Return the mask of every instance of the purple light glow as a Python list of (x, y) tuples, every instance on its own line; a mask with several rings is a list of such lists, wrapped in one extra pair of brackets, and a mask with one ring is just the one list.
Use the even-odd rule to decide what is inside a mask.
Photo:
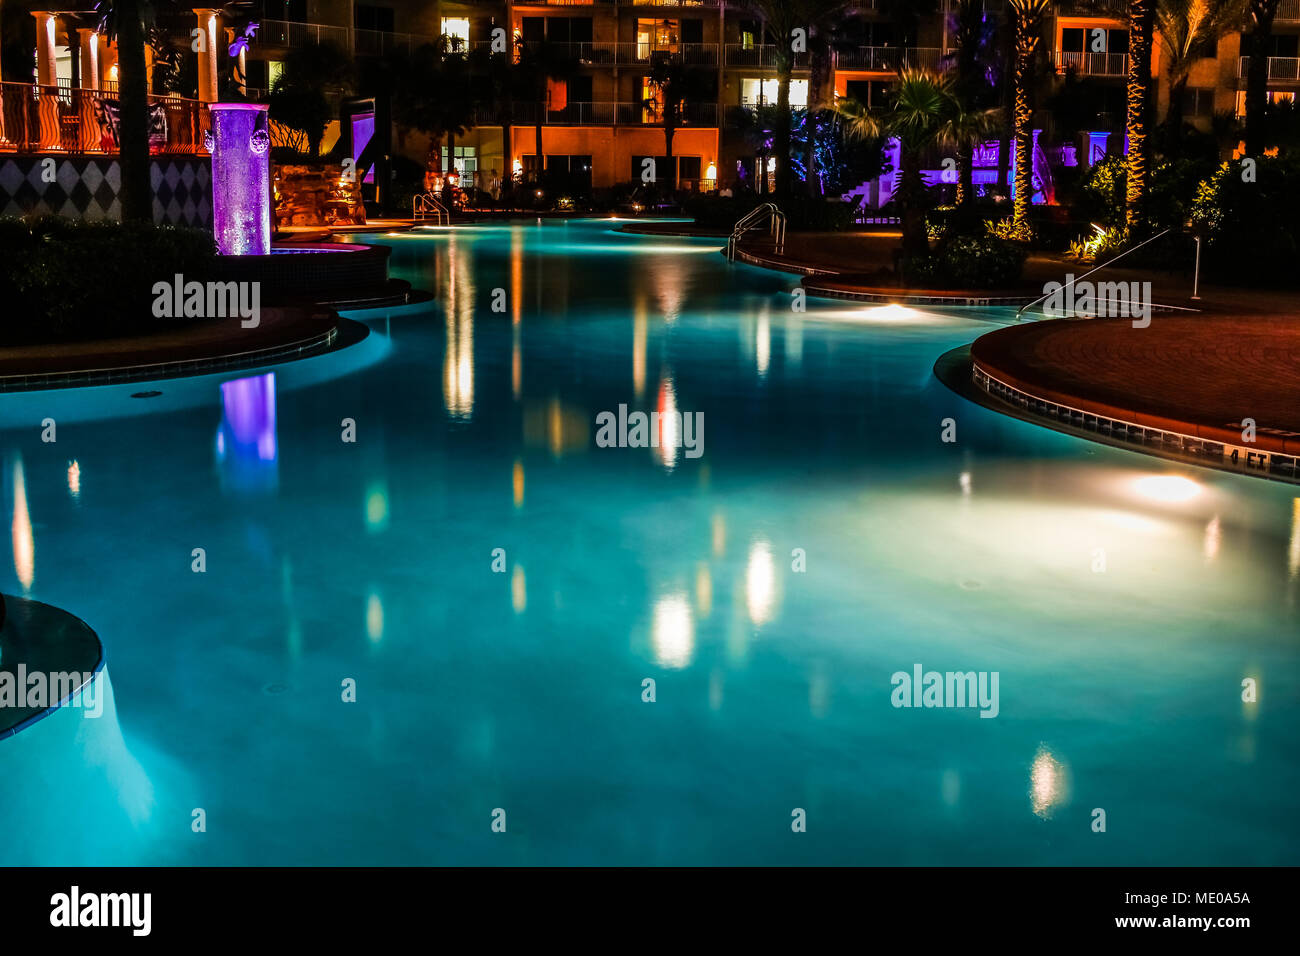
[(271, 251), (271, 199), (267, 105), (232, 103), (213, 103), (209, 105), (212, 128), (210, 150), (212, 154), (213, 219), (218, 252), (224, 255), (268, 255)]
[(228, 381), (221, 384), (223, 419), (219, 442), (222, 453), (232, 452), (237, 456), (271, 462), (277, 459), (275, 385), (274, 372), (263, 375)]

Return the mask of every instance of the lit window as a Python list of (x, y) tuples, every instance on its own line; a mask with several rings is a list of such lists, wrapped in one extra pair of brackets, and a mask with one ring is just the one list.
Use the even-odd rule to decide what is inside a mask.
[(468, 18), (454, 18), (444, 17), (441, 21), (441, 33), (453, 40), (452, 47), (459, 49), (467, 48), (469, 42), (470, 22)]
[[(755, 78), (747, 78), (741, 80), (741, 106), (776, 105), (779, 94), (779, 81), (775, 79), (762, 80)], [(790, 107), (803, 109), (807, 104), (808, 80), (790, 80)]]

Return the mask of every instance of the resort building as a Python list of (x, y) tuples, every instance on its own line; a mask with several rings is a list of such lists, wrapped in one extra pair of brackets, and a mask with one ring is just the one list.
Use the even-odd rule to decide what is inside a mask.
[[(340, 118), (326, 129), (322, 153), (346, 135), (373, 183), (373, 166), (394, 154), (420, 164), (438, 180), (448, 171), (485, 189), (512, 172), (527, 179), (542, 170), (581, 191), (644, 181), (648, 169), (683, 190), (704, 191), (730, 186), (769, 190), (773, 161), (761, 111), (777, 102), (783, 49), (750, 5), (726, 0), (387, 0), (253, 0), (221, 8), (159, 9), (146, 51), (152, 96), (151, 141), (155, 154), (204, 156), (205, 102), (229, 98), (265, 99), (292, 51), (329, 42), (355, 59), (361, 77), (431, 43), (472, 56), (508, 44), (516, 57), (535, 56), (544, 80), (493, 109), (480, 108), (456, 135), (436, 136), (387, 123), (383, 104), (340, 104)], [(80, 157), (116, 151), (117, 44), (102, 33), (90, 0), (77, 0), (73, 9), (43, 9), (33, 0), (22, 17), (5, 3), (0, 155)], [(1125, 0), (1059, 0), (1044, 30), (1045, 60), (1063, 85), (1086, 90), (1089, 120), (1080, 128), (1060, 128), (1040, 102), (1035, 137), (1046, 164), (1089, 164), (1104, 152), (1122, 150), (1128, 43)], [(902, 27), (882, 0), (863, 0), (823, 53), (791, 52), (789, 102), (794, 110), (833, 94), (880, 106), (901, 66), (943, 68), (952, 50), (956, 0), (941, 0), (936, 11)], [(1207, 132), (1218, 115), (1243, 114), (1248, 62), (1241, 33), (1229, 30), (1178, 84), (1182, 117)], [(1300, 0), (1281, 0), (1270, 43), (1268, 94), (1272, 100), (1293, 99), (1300, 88)], [(1170, 113), (1169, 52), (1157, 36), (1152, 63), (1158, 120)], [(34, 198), (14, 181), (30, 179), (30, 163), (0, 177), (0, 208), (21, 212)], [(683, 106), (664, 115), (664, 82), (686, 93)], [(1004, 0), (984, 0), (992, 24), (1007, 15)], [(361, 149), (377, 122), (381, 149)], [(863, 194), (874, 205), (888, 197), (888, 189)], [(976, 174), (976, 185), (989, 182), (991, 166)]]

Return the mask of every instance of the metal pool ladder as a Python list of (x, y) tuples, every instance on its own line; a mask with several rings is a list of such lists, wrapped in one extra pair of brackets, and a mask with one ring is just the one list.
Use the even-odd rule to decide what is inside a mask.
[(438, 225), (450, 225), (450, 213), (432, 193), (424, 193), (413, 196), (413, 219), (418, 220), (435, 219)]
[(748, 230), (760, 227), (765, 219), (769, 220), (774, 246), (774, 251), (778, 254), (783, 253), (786, 225), (786, 216), (775, 204), (769, 202), (757, 206), (737, 222), (728, 241), (726, 253), (729, 261), (734, 261), (738, 242)]

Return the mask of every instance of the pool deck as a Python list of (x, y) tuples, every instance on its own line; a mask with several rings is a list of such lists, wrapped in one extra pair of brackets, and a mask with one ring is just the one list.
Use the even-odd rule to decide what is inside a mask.
[(1036, 398), (1110, 418), (1244, 448), (1243, 420), (1254, 419), (1257, 432), (1253, 447), (1266, 452), (1300, 456), (1300, 316), (1261, 315), (1165, 316), (1154, 318), (1148, 328), (1135, 328), (1129, 318), (1031, 322), (990, 332), (977, 339), (970, 349), (974, 364), (999, 381)]
[[(77, 690), (96, 677), (104, 665), (103, 647), (98, 637), (87, 624), (68, 612), (52, 606), (22, 598), (6, 595), (7, 618), (0, 630), (0, 741), (24, 730), (69, 702)], [(47, 682), (52, 674), (81, 676), (70, 685), (70, 693), (58, 700), (42, 701), (37, 707), (25, 692), (20, 698), (17, 683), (19, 675), (29, 677), (37, 673), (44, 675)], [(14, 696), (12, 700), (6, 695), (6, 686)]]

